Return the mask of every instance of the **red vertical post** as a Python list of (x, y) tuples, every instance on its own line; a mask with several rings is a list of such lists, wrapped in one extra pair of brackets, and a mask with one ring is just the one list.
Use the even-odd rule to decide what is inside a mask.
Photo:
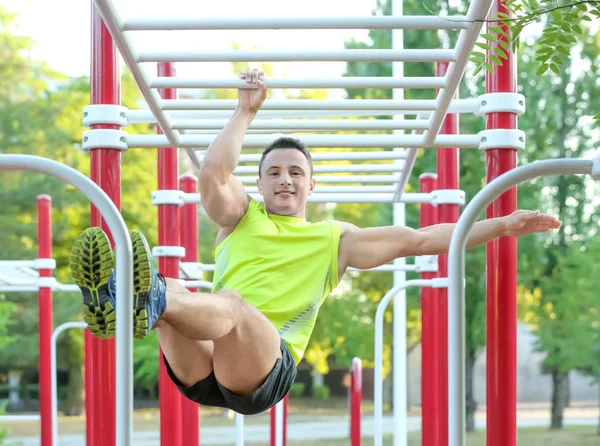
[[(161, 359), (159, 365), (160, 432), (161, 446), (182, 446), (181, 404), (182, 406), (181, 395), (167, 373), (164, 363)], [(180, 246), (180, 214), (178, 205), (158, 205), (158, 240), (160, 246)], [(178, 148), (160, 148), (158, 152), (158, 190), (179, 190), (179, 165)], [(166, 277), (179, 278), (179, 259), (175, 257), (159, 257), (159, 270)], [(158, 63), (158, 76), (165, 77), (175, 76), (175, 69), (173, 63)], [(159, 90), (163, 99), (176, 99), (177, 95), (176, 89), (169, 88)], [(158, 353), (162, 358), (162, 352)], [(157, 132), (161, 132), (160, 127)]]
[[(103, 340), (95, 338), (86, 329), (85, 334), (85, 384), (86, 406), (86, 434), (87, 446), (114, 446), (116, 417), (115, 398), (115, 339)], [(92, 7), (91, 31), (92, 35), (90, 85), (91, 91), (90, 104), (120, 104), (120, 72), (116, 47), (93, 2)], [(91, 166), (91, 179), (103, 189), (120, 210), (121, 192), (121, 154), (119, 150), (101, 148), (91, 150), (90, 156)], [(108, 235), (114, 247), (114, 242), (107, 226), (96, 209), (92, 205), (91, 214), (91, 226), (101, 227)], [(93, 125), (90, 129), (120, 129), (117, 125)]]
[[(440, 446), (446, 446), (448, 442), (448, 401), (447, 330), (447, 288), (439, 288), (438, 293), (438, 305), (439, 309), (437, 315), (439, 349), (438, 354), (438, 360), (440, 364), (440, 374), (438, 378), (440, 382), (440, 436)], [(443, 190), (458, 190), (460, 174), (459, 161), (459, 148), (438, 148), (437, 153), (437, 171), (438, 177), (437, 188)], [(455, 223), (459, 220), (460, 209), (458, 204), (439, 204), (437, 212), (437, 223)], [(440, 134), (459, 134), (459, 116), (455, 114), (448, 114), (442, 125)], [(438, 277), (448, 277), (448, 255), (439, 255), (438, 260)], [(444, 76), (448, 68), (448, 62), (437, 62), (437, 76)]]
[(361, 446), (361, 415), (362, 393), (362, 361), (358, 358), (353, 358), (352, 364), (350, 392), (351, 392), (350, 400), (351, 408), (350, 420), (351, 428), (350, 430), (351, 440), (350, 446)]
[[(440, 359), (440, 334), (442, 329), (440, 323), (439, 290), (431, 287), (422, 287), (421, 292), (421, 307), (422, 329), (421, 345), (422, 349), (422, 386), (421, 390), (422, 408), (422, 446), (440, 446), (442, 437), (441, 400), (441, 382), (439, 378), (442, 366)], [(427, 227), (437, 223), (437, 208), (430, 204), (422, 203), (420, 210), (420, 227)], [(420, 192), (429, 193), (437, 189), (437, 175), (433, 173), (424, 173), (419, 177), (420, 183)], [(439, 274), (432, 272), (421, 273), (421, 278), (427, 280), (435, 278)]]
[[(198, 205), (195, 203), (187, 203), (181, 209), (181, 244), (185, 249), (185, 256), (182, 261), (189, 262), (198, 262)], [(181, 407), (182, 415), (181, 419), (182, 429), (182, 441), (184, 446), (197, 446), (199, 443), (199, 408), (198, 404), (186, 398), (181, 398)], [(197, 179), (191, 175), (182, 175), (180, 178), (180, 190), (186, 193), (193, 193), (197, 192)]]
[[(51, 339), (53, 328), (52, 295), (52, 289), (47, 287), (40, 287), (38, 293), (38, 327), (39, 349), (39, 386), (41, 446), (52, 446), (52, 429), (51, 366)], [(38, 221), (37, 225), (38, 243), (38, 259), (52, 259), (51, 199), (50, 195), (39, 195), (37, 199), (37, 211)], [(52, 269), (39, 269), (39, 277), (52, 277)]]
[[(516, 324), (517, 242), (515, 237), (503, 237), (487, 244), (487, 288), (486, 371), (487, 442), (488, 446), (516, 446)], [(495, 74), (486, 73), (486, 93), (515, 93), (517, 89), (517, 68), (515, 55), (508, 50), (508, 56), (501, 66), (494, 64)], [(486, 169), (488, 182), (517, 166), (516, 150), (500, 148), (486, 150)], [(516, 210), (517, 198), (517, 188), (512, 188), (497, 199), (487, 208), (487, 218), (494, 218), (507, 215)], [(486, 125), (486, 129), (517, 129), (517, 115), (509, 112), (488, 113)], [(500, 0), (495, 0), (488, 17), (497, 17), (500, 12), (512, 18), (511, 13)], [(491, 45), (491, 55), (499, 45), (495, 43)], [(489, 22), (488, 26), (497, 25)]]

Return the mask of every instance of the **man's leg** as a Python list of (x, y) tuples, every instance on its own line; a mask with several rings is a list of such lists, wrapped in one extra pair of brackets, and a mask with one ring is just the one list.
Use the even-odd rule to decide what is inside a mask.
[(191, 348), (203, 349), (206, 354), (206, 341), (213, 341), (212, 364), (217, 380), (224, 386), (236, 394), (245, 395), (253, 393), (266, 379), (281, 354), (279, 334), (271, 322), (255, 308), (246, 302), (235, 292), (223, 290), (214, 294), (204, 293), (191, 293), (176, 281), (171, 279), (166, 279), (166, 309), (156, 324), (162, 349), (174, 373), (183, 384), (190, 385), (208, 375), (210, 371), (200, 365), (201, 359), (195, 361), (190, 352)]

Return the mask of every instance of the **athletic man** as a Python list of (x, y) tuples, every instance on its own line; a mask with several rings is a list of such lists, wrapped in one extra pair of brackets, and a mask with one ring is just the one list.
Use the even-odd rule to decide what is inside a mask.
[[(263, 73), (255, 70), (239, 76), (255, 88), (238, 90), (239, 103), (230, 121), (214, 141), (205, 155), (199, 177), (203, 208), (220, 229), (217, 239), (213, 293), (191, 293), (178, 282), (155, 273), (153, 259), (142, 233), (131, 231), (134, 254), (134, 336), (142, 339), (152, 328), (156, 328), (169, 374), (182, 393), (199, 404), (226, 407), (242, 414), (255, 414), (269, 409), (286, 395), (296, 375), (296, 366), (302, 358), (322, 302), (336, 286), (348, 267), (365, 269), (385, 264), (399, 257), (447, 253), (454, 224), (443, 224), (416, 230), (398, 226), (361, 229), (351, 224), (328, 220), (312, 224), (305, 220), (306, 203), (315, 188), (311, 158), (305, 146), (298, 140), (282, 137), (265, 149), (260, 163), (257, 184), (265, 205), (250, 198), (239, 180), (233, 176), (246, 130), (267, 97)], [(85, 319), (91, 332), (100, 338), (114, 336), (115, 282), (112, 253), (106, 235), (98, 228), (90, 228), (82, 233), (75, 242), (70, 260), (73, 276), (83, 293)], [(521, 236), (560, 227), (560, 221), (536, 211), (518, 211), (506, 217), (475, 223), (468, 242), (470, 248), (502, 236)]]

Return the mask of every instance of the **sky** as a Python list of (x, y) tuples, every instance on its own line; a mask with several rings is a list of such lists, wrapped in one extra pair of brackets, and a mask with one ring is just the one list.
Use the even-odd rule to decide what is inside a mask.
[[(51, 67), (70, 76), (89, 74), (90, 46), (90, 0), (2, 0), (2, 6), (10, 12), (18, 13), (18, 34), (30, 36), (37, 42), (35, 56), (48, 62)], [(369, 16), (375, 6), (375, 0), (304, 0), (300, 2), (288, 0), (261, 0), (257, 2), (238, 0), (206, 1), (174, 0), (116, 0), (117, 8), (123, 18), (164, 17), (262, 17), (281, 16), (285, 17), (306, 16), (324, 17), (333, 16)], [(146, 32), (131, 33), (137, 50), (185, 49), (208, 50), (230, 50), (234, 40), (240, 44), (242, 49), (251, 49), (253, 45), (263, 49), (284, 50), (328, 50), (343, 49), (344, 41), (354, 36), (362, 40), (368, 39), (366, 30), (246, 31)], [(344, 62), (324, 63), (281, 63), (276, 66), (278, 77), (285, 75), (292, 77), (338, 77), (346, 67)], [(196, 63), (192, 64), (178, 64), (177, 72), (179, 76), (221, 77), (231, 75), (230, 65), (226, 63)]]

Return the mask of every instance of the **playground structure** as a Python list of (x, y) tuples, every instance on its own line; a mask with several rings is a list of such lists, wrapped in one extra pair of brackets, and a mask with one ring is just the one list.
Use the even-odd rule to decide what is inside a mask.
[[(394, 75), (390, 78), (294, 79), (274, 78), (267, 81), (268, 88), (342, 88), (368, 86), (394, 88), (394, 100), (317, 101), (267, 100), (250, 130), (255, 131), (297, 132), (360, 129), (413, 130), (411, 135), (304, 135), (300, 137), (309, 147), (337, 147), (396, 150), (353, 152), (317, 152), (313, 156), (318, 187), (310, 202), (394, 202), (394, 224), (404, 224), (405, 203), (422, 204), (422, 225), (458, 221), (449, 256), (441, 256), (433, 269), (431, 259), (422, 259), (409, 266), (402, 259), (380, 270), (394, 271), (394, 287), (382, 300), (376, 316), (375, 445), (381, 445), (381, 356), (383, 313), (387, 304), (394, 298), (394, 445), (406, 445), (405, 356), (405, 289), (410, 286), (422, 286), (423, 336), (423, 432), (430, 436), (422, 444), (464, 446), (464, 249), (467, 232), (482, 209), (493, 202), (487, 217), (503, 216), (516, 208), (516, 184), (544, 174), (585, 174), (600, 177), (600, 160), (553, 160), (516, 168), (516, 151), (525, 147), (524, 134), (516, 129), (516, 116), (524, 112), (524, 96), (516, 94), (516, 70), (512, 55), (488, 77), (487, 94), (475, 99), (458, 99), (455, 95), (471, 51), (485, 20), (503, 9), (489, 0), (473, 0), (466, 17), (402, 17), (401, 3), (396, 3), (393, 17), (350, 18), (123, 20), (113, 0), (95, 0), (93, 14), (92, 105), (83, 111), (84, 123), (91, 128), (83, 136), (83, 148), (91, 153), (92, 181), (51, 161), (0, 154), (0, 168), (35, 170), (59, 177), (84, 192), (96, 207), (90, 224), (107, 229), (118, 246), (130, 246), (125, 226), (118, 212), (120, 200), (119, 163), (122, 150), (158, 147), (158, 189), (151, 198), (159, 211), (159, 246), (153, 249), (163, 275), (193, 280), (189, 287), (211, 287), (202, 278), (209, 265), (197, 265), (196, 231), (182, 230), (181, 220), (196, 228), (191, 207), (200, 201), (192, 177), (179, 179), (178, 147), (185, 149), (195, 167), (201, 166), (203, 152), (215, 134), (194, 134), (193, 130), (219, 130), (235, 106), (232, 101), (178, 100), (176, 88), (244, 88), (239, 80), (176, 78), (173, 63), (181, 61), (329, 61), (333, 60), (394, 61)], [(130, 44), (129, 33), (153, 30), (202, 29), (337, 29), (342, 28), (393, 29), (394, 50), (309, 51), (300, 53), (267, 51), (203, 52), (139, 51)], [(86, 426), (88, 446), (132, 445), (132, 361), (131, 322), (122, 317), (130, 306), (131, 284), (119, 282), (116, 340), (97, 340), (86, 332)], [(514, 446), (516, 437), (515, 336), (516, 242), (506, 237), (491, 245), (488, 252), (488, 299), (499, 314), (488, 314), (488, 446)], [(161, 446), (198, 445), (197, 405), (182, 400), (160, 364)], [(465, 199), (458, 185), (458, 148), (476, 148), (487, 151), (489, 184), (471, 202), (459, 220), (458, 213)], [(455, 50), (403, 50), (401, 30), (406, 29), (458, 29), (461, 33)], [(149, 110), (128, 110), (120, 106), (116, 47), (127, 64), (148, 104)], [(403, 192), (415, 162), (417, 148), (438, 148), (438, 175), (422, 177), (420, 193)], [(459, 135), (457, 116), (461, 113), (475, 113), (487, 117), (487, 129), (477, 135)], [(402, 62), (437, 62), (438, 75), (430, 78), (404, 78)], [(273, 409), (272, 445), (284, 445), (285, 401)], [(159, 135), (128, 135), (121, 127), (139, 122), (159, 124)], [(427, 88), (439, 91), (435, 100), (403, 100), (403, 88)], [(118, 248), (118, 275), (131, 277), (131, 253)], [(245, 148), (265, 147), (274, 137), (269, 134), (249, 134), (244, 141)], [(321, 117), (394, 115), (394, 120), (355, 120), (348, 122), (316, 119)], [(235, 172), (245, 185), (254, 183), (258, 167), (242, 165)], [(352, 404), (352, 445), (360, 444), (359, 410)], [(319, 161), (366, 160), (392, 161), (387, 164), (318, 164)], [(42, 446), (51, 445), (52, 429), (42, 423)], [(141, 64), (158, 61), (158, 77), (152, 78)], [(243, 444), (243, 417), (236, 417), (237, 444)], [(405, 272), (411, 270), (423, 273), (421, 280), (405, 281)], [(242, 154), (240, 163), (257, 163), (259, 155)], [(438, 207), (438, 221), (427, 215), (427, 205)], [(503, 277), (502, 303), (495, 283), (496, 277)], [(260, 199), (255, 188), (247, 187), (250, 196)], [(341, 176), (326, 173), (367, 174)], [(503, 368), (494, 360), (503, 357)], [(342, 186), (350, 182), (361, 186)]]

